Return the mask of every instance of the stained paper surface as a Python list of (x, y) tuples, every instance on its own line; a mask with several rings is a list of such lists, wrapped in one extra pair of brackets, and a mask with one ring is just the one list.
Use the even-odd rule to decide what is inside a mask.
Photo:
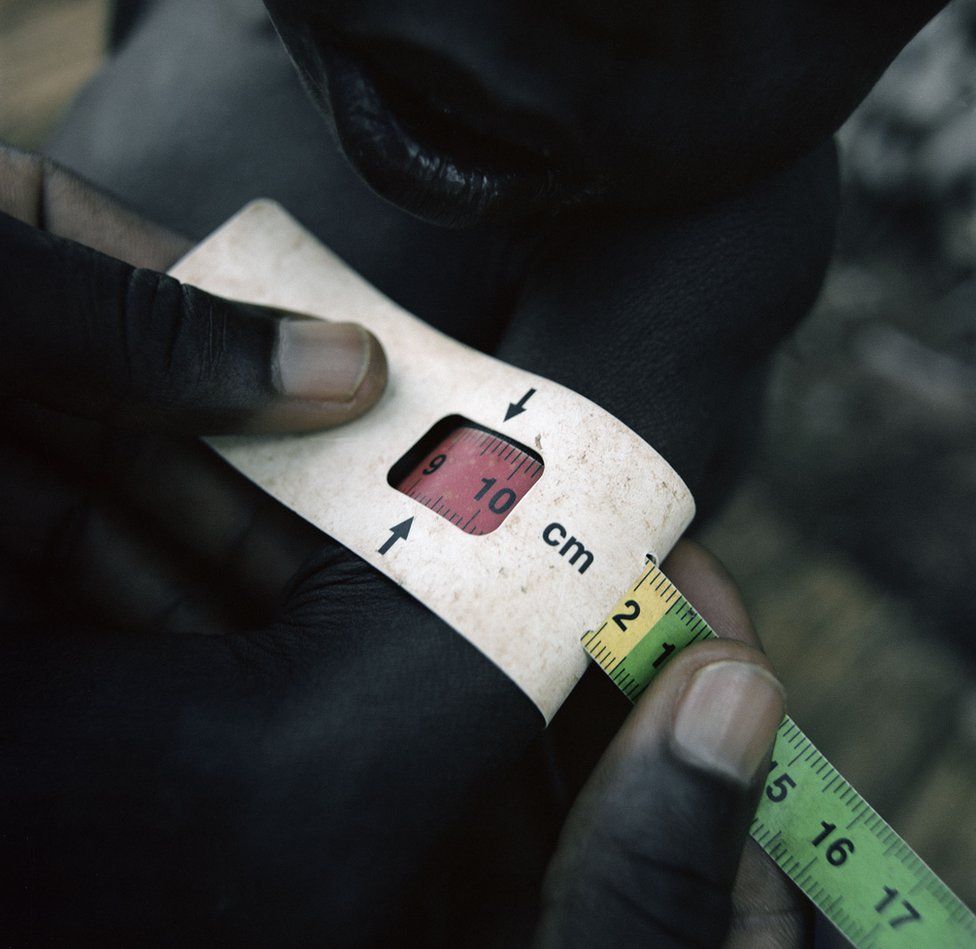
[[(329, 431), (304, 435), (219, 438), (211, 444), (245, 475), (408, 590), (487, 655), (528, 694), (549, 721), (589, 662), (579, 642), (582, 632), (598, 623), (649, 554), (663, 559), (694, 516), (694, 504), (687, 487), (658, 453), (603, 409), (566, 388), (470, 349), (414, 318), (370, 286), (271, 201), (250, 204), (179, 263), (171, 272), (183, 281), (227, 297), (365, 325), (380, 339), (389, 361), (389, 386), (378, 404), (361, 419)], [(417, 440), (443, 418), (458, 415), (535, 450), (544, 460), (544, 473), (498, 528), (483, 535), (470, 535), (387, 483), (389, 470)], [(393, 527), (413, 517), (408, 537), (386, 548)], [(535, 390), (523, 411), (506, 421), (509, 404), (516, 403), (531, 389)], [(497, 622), (498, 604), (504, 604), (505, 623)]]

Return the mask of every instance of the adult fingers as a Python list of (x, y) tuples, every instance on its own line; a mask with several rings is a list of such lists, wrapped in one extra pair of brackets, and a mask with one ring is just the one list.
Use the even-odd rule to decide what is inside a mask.
[[(562, 782), (570, 796), (578, 793), (631, 709), (631, 705), (597, 666), (592, 665), (557, 714), (546, 734), (546, 740), (559, 766)], [(662, 565), (662, 569), (722, 638), (734, 639), (761, 649), (761, 645), (733, 580), (713, 554), (694, 542), (681, 539)]]
[(58, 622), (85, 617), (128, 631), (166, 628), (182, 632), (222, 632), (228, 621), (210, 595), (206, 572), (199, 564), (168, 556), (170, 552), (134, 528), (104, 494), (91, 486), (68, 479), (11, 443), (6, 443), (0, 460), (0, 498), (5, 514), (0, 520), (0, 557), (19, 569), (22, 589), (61, 613)]
[(328, 538), (316, 559), (297, 580), (283, 622), (261, 632), (221, 637), (115, 636), (68, 625), (0, 629), (0, 709), (10, 720), (3, 754), (13, 765), (5, 828), (14, 866), (40, 897), (30, 906), (8, 906), (13, 931), (54, 931), (95, 932), (109, 913), (115, 929), (143, 943), (164, 918), (172, 931), (213, 933), (223, 942), (374, 944), (403, 910), (404, 892), (441, 834), (460, 816), (463, 805), (516, 757), (542, 722), (537, 710), (486, 658), (399, 587)]
[[(21, 559), (34, 576), (46, 575), (48, 585), (71, 586), (64, 546), (69, 539), (86, 567), (85, 601), (91, 603), (94, 593), (104, 589), (112, 611), (95, 613), (102, 619), (126, 615), (130, 627), (142, 626), (135, 617), (146, 616), (152, 629), (160, 611), (146, 608), (148, 599), (132, 582), (118, 582), (119, 573), (149, 571), (161, 587), (168, 577), (169, 599), (178, 601), (181, 590), (196, 589), (235, 627), (259, 625), (270, 617), (290, 576), (323, 540), (320, 532), (252, 484), (197, 440), (115, 430), (93, 421), (74, 418), (21, 401), (4, 407), (0, 419), (12, 452), (6, 465), (0, 463), (0, 482), (5, 488), (8, 532), (46, 538), (28, 548), (18, 545)], [(95, 507), (101, 516), (80, 520), (70, 535), (63, 530), (63, 510)], [(40, 477), (11, 478), (16, 452), (30, 456), (41, 472)], [(28, 512), (27, 525), (17, 526), (18, 511)], [(134, 557), (133, 545), (153, 555)], [(84, 537), (87, 530), (102, 538)], [(126, 603), (130, 591), (137, 602)]]
[(191, 248), (190, 241), (132, 211), (43, 156), (0, 145), (0, 210), (32, 226), (75, 241), (136, 266), (160, 270), (167, 269)]
[(732, 920), (724, 949), (778, 949), (811, 944), (814, 922), (813, 906), (751, 837), (746, 843), (732, 893)]
[[(732, 923), (726, 947), (790, 946), (808, 924), (809, 904), (756, 843), (747, 839), (732, 895)], [(597, 759), (625, 718), (627, 705), (609, 685), (601, 670), (593, 670), (575, 691), (550, 727), (564, 779), (571, 789), (582, 787)], [(661, 567), (723, 639), (735, 640), (758, 649), (762, 647), (733, 578), (710, 552), (694, 542), (681, 540)]]
[(758, 649), (762, 647), (735, 581), (722, 564), (713, 554), (696, 542), (682, 539), (662, 564), (662, 569), (700, 614), (723, 639), (733, 639)]
[(687, 650), (673, 660), (646, 693), (618, 735), (574, 807), (547, 876), (544, 913), (538, 936), (542, 945), (603, 946), (626, 941), (652, 945), (720, 945), (726, 935), (732, 915), (732, 889), (769, 751), (784, 710), (784, 694), (762, 653), (739, 642), (718, 639)]
[[(731, 927), (724, 949), (778, 949), (801, 942), (803, 932), (809, 926), (810, 904), (753, 839), (746, 841), (732, 896), (733, 911)], [(735, 639), (759, 649), (762, 647), (735, 582), (719, 561), (708, 550), (693, 542), (681, 541), (662, 566), (666, 573), (723, 639)]]
[[(297, 431), (337, 424), (359, 415), (375, 402), (385, 386), (386, 366), (381, 347), (373, 336), (357, 325), (322, 321), (218, 298), (150, 269), (138, 267), (29, 224), (15, 215), (0, 214), (0, 295), (6, 314), (0, 326), (0, 383), (6, 391), (72, 413), (108, 421), (206, 433), (243, 430)], [(6, 178), (3, 206), (30, 221), (30, 207), (44, 207), (44, 175), (38, 184), (22, 169)], [(104, 247), (105, 214), (89, 214)], [(75, 236), (86, 237), (83, 214), (69, 221)], [(75, 182), (60, 188), (69, 192), (83, 187)], [(32, 220), (43, 225), (45, 215), (35, 212)]]

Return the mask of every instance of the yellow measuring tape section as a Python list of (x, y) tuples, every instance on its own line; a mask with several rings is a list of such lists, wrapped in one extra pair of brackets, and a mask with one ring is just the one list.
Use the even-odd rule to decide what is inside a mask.
[[(835, 926), (857, 947), (937, 947), (941, 949), (973, 949), (976, 945), (976, 917), (829, 763), (788, 716), (778, 729), (770, 769), (750, 834)], [(629, 699), (636, 700), (669, 658), (690, 644), (716, 635), (656, 565), (650, 565), (618, 602), (602, 625), (581, 637), (585, 649)]]

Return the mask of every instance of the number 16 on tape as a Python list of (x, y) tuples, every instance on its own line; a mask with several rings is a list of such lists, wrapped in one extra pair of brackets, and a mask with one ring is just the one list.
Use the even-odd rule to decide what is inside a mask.
[[(646, 550), (669, 551), (694, 515), (692, 494), (664, 458), (619, 420), (572, 390), (463, 346), (416, 319), (368, 285), (272, 203), (256, 201), (180, 262), (175, 275), (215, 293), (312, 314), (345, 314), (374, 333), (386, 349), (390, 382), (385, 396), (364, 416), (338, 429), (292, 436), (226, 437), (212, 444), (239, 470), (412, 594), (497, 664), (550, 721), (588, 664), (575, 632), (603, 614), (607, 598)], [(850, 939), (862, 945), (976, 946), (973, 917), (824, 760), (789, 720), (782, 727), (753, 834)], [(604, 624), (585, 640), (588, 649), (632, 699), (677, 649), (712, 632), (662, 574), (648, 570)], [(505, 603), (506, 623), (497, 622), (498, 603)]]
[[(788, 716), (777, 731), (770, 768), (750, 833), (765, 851), (854, 946), (875, 949), (902, 946), (965, 949), (976, 947), (976, 917), (832, 766)], [(582, 637), (584, 647), (629, 699), (636, 700), (669, 658), (686, 646), (716, 634), (653, 563), (621, 599), (601, 626)]]

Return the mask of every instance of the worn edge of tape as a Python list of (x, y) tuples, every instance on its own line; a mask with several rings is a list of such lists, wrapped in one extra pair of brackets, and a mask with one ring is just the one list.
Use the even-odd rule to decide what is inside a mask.
[[(480, 649), (529, 696), (549, 722), (589, 663), (579, 643), (580, 632), (598, 621), (647, 553), (662, 560), (694, 517), (694, 502), (688, 487), (657, 452), (614, 416), (569, 389), (465, 346), (412, 316), (361, 278), (274, 202), (262, 199), (249, 204), (179, 261), (169, 272), (180, 280), (225, 297), (363, 325), (378, 337), (388, 357), (389, 381), (382, 399), (362, 418), (329, 431), (298, 435), (213, 438), (209, 443), (251, 480), (394, 580)], [(436, 421), (456, 413), (536, 449), (545, 458), (546, 473), (497, 531), (473, 538), (387, 484), (387, 471)], [(541, 539), (546, 527), (555, 523), (593, 555), (585, 573)], [(378, 552), (391, 526), (413, 516), (411, 543), (398, 544), (388, 556)], [(502, 424), (505, 407), (535, 387), (530, 410)], [(578, 626), (567, 627), (567, 617), (578, 618)]]

